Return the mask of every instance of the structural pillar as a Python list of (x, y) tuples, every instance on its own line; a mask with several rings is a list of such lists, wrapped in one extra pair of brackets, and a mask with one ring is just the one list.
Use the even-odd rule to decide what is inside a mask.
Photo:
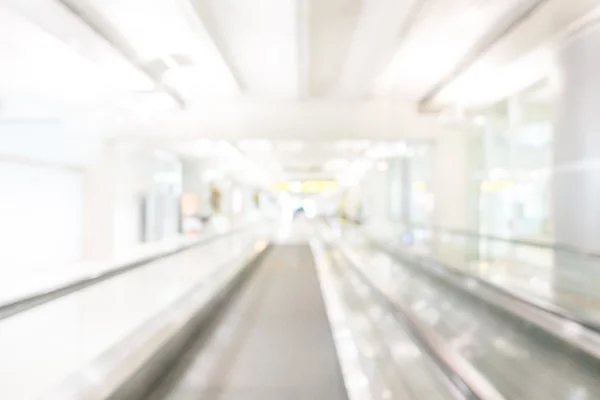
[(448, 131), (439, 135), (436, 141), (435, 148), (433, 183), (433, 189), (435, 201), (433, 217), (435, 226), (446, 228), (465, 229), (472, 229), (474, 225), (470, 222), (477, 219), (477, 204), (470, 204), (469, 191), (470, 176), (469, 165), (469, 136), (462, 132)]
[(554, 144), (554, 163), (553, 202), (554, 232), (556, 242), (592, 251), (600, 251), (600, 150), (600, 45), (600, 22), (582, 30), (568, 39), (559, 55), (559, 100), (558, 121)]
[(84, 169), (83, 244), (83, 260), (88, 261), (105, 261), (113, 259), (115, 252), (115, 204), (114, 199), (117, 188), (116, 182), (117, 170), (117, 160), (113, 142), (102, 144), (92, 156), (89, 162)]

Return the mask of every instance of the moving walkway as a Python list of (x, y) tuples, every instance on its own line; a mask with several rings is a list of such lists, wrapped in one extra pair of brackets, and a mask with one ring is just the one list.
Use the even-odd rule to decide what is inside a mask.
[[(171, 297), (152, 315), (48, 392), (43, 399), (175, 399), (294, 399), (319, 398), (356, 400), (379, 399), (475, 399), (490, 400), (513, 399), (600, 399), (600, 363), (596, 353), (597, 333), (593, 327), (540, 308), (540, 304), (525, 305), (526, 300), (494, 291), (472, 276), (451, 274), (446, 268), (410, 254), (412, 250), (397, 243), (383, 243), (356, 229), (338, 230), (299, 218), (292, 229), (304, 236), (290, 241), (273, 241), (272, 229), (246, 235), (237, 245), (227, 244), (220, 263)], [(63, 300), (56, 299), (5, 318), (0, 325), (43, 309)], [(541, 314), (563, 327), (563, 335), (555, 334), (539, 320)], [(107, 284), (89, 285), (83, 292)], [(201, 254), (188, 252), (190, 261)], [(154, 280), (154, 287), (169, 283)], [(10, 395), (14, 400), (29, 397)], [(176, 259), (169, 255), (163, 262)]]

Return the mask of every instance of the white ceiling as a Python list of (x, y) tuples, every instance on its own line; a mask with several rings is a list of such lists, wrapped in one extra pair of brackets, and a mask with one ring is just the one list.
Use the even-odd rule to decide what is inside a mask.
[(227, 54), (229, 68), (238, 78), (239, 89), (257, 96), (273, 98), (296, 98), (298, 93), (298, 62), (299, 56), (296, 41), (298, 29), (298, 20), (296, 16), (296, 0), (263, 0), (259, 1), (245, 0), (190, 0), (202, 22), (211, 28), (212, 37), (217, 37), (221, 54)]
[[(545, 57), (525, 57), (539, 49), (599, 5), (596, 0), (379, 0), (151, 0), (1, 0), (2, 35), (15, 43), (1, 50), (4, 59), (11, 59), (21, 67), (38, 68), (40, 76), (55, 63), (61, 64), (64, 75), (89, 78), (90, 69), (110, 83), (103, 88), (127, 91), (155, 90), (177, 95), (189, 106), (197, 102), (241, 97), (293, 101), (319, 98), (349, 100), (383, 97), (415, 102), (423, 99), (448, 104), (464, 101), (462, 93), (469, 89), (468, 102), (489, 101), (490, 94), (481, 89), (474, 95), (472, 87), (486, 82), (490, 75), (515, 63), (524, 65), (509, 75), (519, 82), (518, 74), (532, 75), (529, 64), (548, 64)], [(5, 86), (19, 71), (7, 71), (0, 80)], [(58, 84), (88, 94), (88, 86)], [(43, 69), (32, 62), (34, 56), (48, 63)], [(16, 54), (17, 47), (28, 49), (33, 55)], [(27, 86), (19, 80), (18, 88)]]
[[(271, 141), (269, 154), (248, 154), (273, 168), (276, 164), (291, 175), (296, 171), (327, 175), (326, 163), (337, 160), (349, 162), (360, 155), (334, 149), (345, 140), (368, 141), (431, 137), (439, 129), (433, 116), (418, 115), (417, 109), (487, 104), (542, 79), (552, 71), (557, 44), (583, 18), (599, 6), (596, 0), (153, 0), (0, 0), (0, 85), (5, 103), (26, 97), (86, 112), (101, 110), (113, 132), (168, 143), (206, 138), (236, 143), (246, 139)], [(279, 147), (300, 141), (305, 144), (285, 150)]]

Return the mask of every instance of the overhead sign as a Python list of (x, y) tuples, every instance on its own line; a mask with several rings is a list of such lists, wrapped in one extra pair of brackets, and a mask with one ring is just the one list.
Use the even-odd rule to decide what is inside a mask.
[(314, 194), (323, 192), (328, 191), (332, 191), (337, 190), (339, 186), (338, 186), (337, 182), (329, 180), (320, 180), (318, 181), (288, 182), (280, 182), (272, 184), (269, 188), (272, 191), (289, 191), (299, 193)]
[(508, 190), (512, 190), (515, 186), (514, 182), (510, 180), (486, 180), (480, 183), (480, 188), (482, 192), (500, 192)]

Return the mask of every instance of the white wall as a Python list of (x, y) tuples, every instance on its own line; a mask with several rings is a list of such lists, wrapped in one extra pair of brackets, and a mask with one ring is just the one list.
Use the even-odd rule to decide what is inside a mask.
[(100, 138), (93, 135), (89, 135), (82, 131), (74, 130), (60, 119), (50, 117), (46, 119), (0, 119), (0, 153), (4, 159), (11, 157), (19, 161), (29, 161), (39, 163), (45, 163), (53, 165), (79, 167), (83, 166), (100, 142)]
[(114, 177), (117, 173), (116, 168), (117, 162), (115, 152), (109, 147), (102, 143), (96, 150), (90, 158), (84, 168), (83, 222), (83, 254), (85, 260), (97, 260), (109, 258), (113, 253), (114, 249), (113, 242), (114, 223), (113, 212), (113, 199), (115, 190)]
[[(151, 148), (111, 141), (106, 141), (85, 168), (85, 257), (92, 260), (109, 259), (127, 252), (133, 247), (142, 243), (142, 222), (144, 213), (146, 229), (143, 234), (148, 241), (155, 241), (178, 235), (181, 186), (181, 165), (178, 159), (167, 153), (157, 151)], [(143, 207), (143, 198), (147, 206)]]
[[(362, 201), (363, 213), (364, 219), (374, 223), (380, 223), (388, 220), (390, 212), (390, 202), (389, 171), (380, 171), (375, 168), (367, 172), (359, 187), (355, 188), (351, 193), (358, 193)], [(349, 201), (352, 208), (356, 209), (358, 201), (353, 199)]]
[(42, 263), (49, 266), (79, 260), (82, 256), (83, 205), (84, 177), (82, 164), (94, 145), (95, 139), (91, 137), (82, 137), (69, 130), (60, 120), (50, 118), (42, 120), (22, 119), (0, 119), (0, 260), (0, 264), (15, 267), (23, 264)]
[(182, 189), (184, 193), (193, 193), (197, 198), (198, 213), (203, 216), (207, 216), (211, 214), (212, 210), (210, 202), (211, 192), (210, 182), (209, 181), (211, 168), (209, 164), (202, 160), (186, 158), (182, 160)]
[(0, 159), (0, 265), (8, 262), (15, 266), (22, 263), (37, 262), (47, 264), (50, 268), (54, 263), (80, 260), (82, 253), (82, 191), (83, 177), (79, 171), (56, 167), (23, 164), (3, 161)]

